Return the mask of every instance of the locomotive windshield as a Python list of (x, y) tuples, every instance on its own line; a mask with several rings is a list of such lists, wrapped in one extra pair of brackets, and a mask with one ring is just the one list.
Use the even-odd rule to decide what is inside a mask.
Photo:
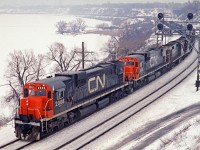
[(36, 96), (46, 96), (46, 91), (44, 90), (37, 90), (36, 92)]
[(126, 64), (130, 66), (134, 66), (134, 62), (130, 62), (130, 61), (126, 63)]
[(35, 91), (32, 89), (29, 90), (29, 95), (32, 96), (36, 95), (35, 94)]
[[(29, 91), (26, 87), (24, 90), (24, 97), (33, 96), (46, 96), (46, 90), (36, 90), (36, 91), (32, 89), (29, 89)], [(50, 96), (49, 95), (49, 97), (50, 97)]]

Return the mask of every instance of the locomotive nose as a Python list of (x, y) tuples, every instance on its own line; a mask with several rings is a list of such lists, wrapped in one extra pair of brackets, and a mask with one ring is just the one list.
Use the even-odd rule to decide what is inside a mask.
[(43, 106), (43, 99), (40, 97), (35, 97), (31, 98), (25, 98), (21, 99), (20, 104), (19, 112), (19, 116), (25, 120), (25, 121), (30, 120), (40, 119), (42, 118), (42, 114), (41, 114)]

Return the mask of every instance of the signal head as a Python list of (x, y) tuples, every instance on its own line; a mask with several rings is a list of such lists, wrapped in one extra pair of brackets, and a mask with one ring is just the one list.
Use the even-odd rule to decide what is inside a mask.
[(188, 24), (187, 26), (187, 30), (192, 31), (193, 27), (192, 24)]
[(193, 14), (192, 13), (188, 13), (187, 17), (189, 20), (193, 19)]
[(162, 13), (158, 13), (158, 18), (160, 21), (163, 17), (164, 19), (164, 14)]
[(158, 30), (163, 30), (164, 27), (162, 23), (159, 23), (157, 26)]

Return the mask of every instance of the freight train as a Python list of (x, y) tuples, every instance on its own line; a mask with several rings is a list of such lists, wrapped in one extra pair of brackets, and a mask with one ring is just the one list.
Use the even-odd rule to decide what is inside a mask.
[(93, 112), (106, 106), (146, 84), (157, 78), (173, 67), (175, 65), (181, 62), (191, 51), (187, 40), (183, 36), (177, 40), (173, 41), (161, 46), (144, 51), (140, 51), (132, 53), (117, 60), (97, 64), (96, 66), (78, 71), (67, 71), (55, 74), (55, 77), (48, 78), (32, 82), (26, 83), (23, 89), (23, 98), (21, 98), (17, 114), (15, 118), (15, 133), (17, 138), (27, 140), (39, 140), (43, 137), (52, 133), (68, 125)]

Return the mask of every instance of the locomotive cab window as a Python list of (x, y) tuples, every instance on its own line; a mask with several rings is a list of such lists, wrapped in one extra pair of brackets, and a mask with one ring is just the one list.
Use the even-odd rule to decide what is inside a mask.
[(141, 61), (140, 66), (143, 67), (143, 63)]
[(130, 61), (126, 63), (126, 65), (131, 66), (135, 65), (134, 64), (134, 62), (130, 62)]
[(31, 89), (29, 91), (29, 95), (31, 96), (35, 96), (35, 91)]
[(61, 99), (64, 98), (64, 91), (58, 91), (57, 94), (57, 99)]
[(47, 97), (50, 98), (51, 98), (51, 91), (48, 91)]
[(26, 87), (24, 90), (24, 97), (28, 97), (28, 89)]
[(135, 66), (138, 67), (138, 62), (137, 63), (136, 61)]
[(44, 90), (37, 90), (36, 92), (36, 96), (46, 96), (46, 91)]

